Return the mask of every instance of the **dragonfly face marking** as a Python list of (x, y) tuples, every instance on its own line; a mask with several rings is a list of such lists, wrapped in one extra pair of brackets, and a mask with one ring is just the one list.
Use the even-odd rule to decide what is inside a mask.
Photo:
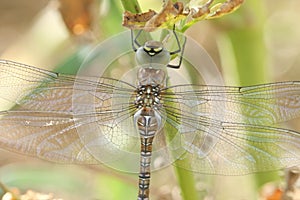
[(155, 56), (156, 55), (164, 50), (163, 45), (161, 42), (157, 41), (147, 41), (143, 47), (143, 49), (147, 54), (151, 56)]

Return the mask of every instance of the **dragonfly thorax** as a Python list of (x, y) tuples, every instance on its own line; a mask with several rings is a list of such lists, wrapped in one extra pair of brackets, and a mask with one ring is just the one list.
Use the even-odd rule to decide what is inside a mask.
[(162, 69), (144, 68), (142, 67), (138, 70), (137, 75), (137, 81), (139, 86), (146, 85), (160, 85), (161, 87), (165, 86), (166, 82), (166, 73), (168, 72), (164, 71), (167, 69)]
[(147, 67), (152, 66), (150, 67), (155, 67), (158, 65), (153, 66), (151, 65), (156, 64), (161, 64), (157, 66), (162, 66), (160, 65), (166, 66), (170, 61), (170, 55), (169, 51), (164, 48), (162, 43), (158, 41), (149, 41), (145, 43), (144, 46), (139, 47), (136, 52), (136, 59), (138, 64), (142, 65), (146, 65)]
[(137, 108), (157, 108), (159, 105), (160, 107), (160, 98), (161, 100), (160, 91), (160, 87), (157, 85), (143, 85), (138, 88), (135, 101), (135, 104)]

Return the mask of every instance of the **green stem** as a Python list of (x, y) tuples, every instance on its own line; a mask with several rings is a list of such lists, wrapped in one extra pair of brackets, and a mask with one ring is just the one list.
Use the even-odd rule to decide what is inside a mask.
[(133, 13), (141, 13), (141, 9), (139, 4), (137, 0), (121, 0), (122, 4), (124, 8), (124, 10), (129, 11)]
[[(181, 195), (183, 200), (198, 200), (200, 199), (197, 191), (195, 187), (196, 183), (193, 172), (176, 166), (190, 166), (191, 164), (188, 156), (184, 157), (185, 158), (175, 160), (174, 165), (174, 170), (176, 174), (177, 178), (178, 184), (181, 190)], [(166, 133), (166, 138), (169, 144), (171, 144), (176, 140), (178, 139), (178, 130), (170, 124), (166, 122), (164, 129), (165, 135)], [(178, 157), (174, 151), (172, 156), (175, 158), (179, 158)], [(168, 115), (169, 120), (170, 119), (171, 121), (174, 116), (172, 116)], [(173, 105), (169, 105), (175, 107), (177, 106), (177, 105), (173, 103)], [(176, 141), (173, 145), (179, 145)], [(173, 92), (170, 89), (169, 92)]]
[[(259, 84), (268, 82), (269, 76), (266, 62), (267, 54), (264, 44), (264, 23), (266, 18), (263, 4), (265, 3), (260, 0), (251, 0), (244, 4), (239, 12), (234, 13), (233, 15), (239, 15), (234, 19), (243, 19), (240, 22), (238, 27), (233, 28), (226, 32), (226, 35), (221, 36), (226, 39), (228, 45), (220, 44), (220, 55), (228, 55), (228, 46), (232, 46), (232, 59), (222, 56), (223, 63), (231, 65), (225, 66), (224, 71), (230, 79), (235, 78), (234, 84), (243, 86)], [(255, 174), (256, 188), (259, 188), (263, 184), (267, 182), (278, 178), (278, 174), (274, 172), (269, 173)], [(250, 17), (252, 21), (249, 21)]]
[[(193, 172), (189, 171), (179, 167), (174, 167), (177, 176), (177, 180), (181, 190), (181, 195), (183, 200), (199, 200), (199, 196), (197, 191), (195, 187), (196, 184)], [(175, 160), (175, 166), (177, 162), (182, 162), (181, 160), (177, 160), (176, 162)], [(186, 162), (185, 160), (184, 162)]]

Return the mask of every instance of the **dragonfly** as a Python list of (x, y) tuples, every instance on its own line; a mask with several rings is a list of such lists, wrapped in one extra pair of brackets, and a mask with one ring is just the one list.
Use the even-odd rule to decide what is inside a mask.
[[(300, 133), (296, 131), (280, 128), (276, 124), (296, 118), (300, 116), (300, 81), (280, 82), (243, 87), (216, 85), (187, 84), (169, 85), (168, 80), (167, 68), (180, 68), (184, 47), (176, 38), (178, 49), (174, 51), (167, 50), (161, 42), (150, 40), (141, 46), (137, 39), (139, 32), (132, 43), (138, 65), (136, 72), (136, 84), (110, 77), (77, 76), (49, 71), (28, 65), (0, 59), (0, 89), (5, 92), (0, 97), (0, 99), (14, 104), (11, 109), (5, 109), (0, 112), (0, 148), (60, 163), (89, 164), (105, 164), (111, 167), (130, 172), (138, 172), (138, 200), (149, 200), (151, 171), (172, 163), (179, 167), (204, 174), (240, 175), (281, 169), (299, 165), (300, 159)], [(180, 62), (176, 65), (170, 64), (171, 56), (180, 54)]]

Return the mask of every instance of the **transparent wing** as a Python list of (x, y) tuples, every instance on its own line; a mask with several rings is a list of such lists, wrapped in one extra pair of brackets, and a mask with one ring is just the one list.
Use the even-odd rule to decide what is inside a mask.
[(53, 113), (29, 111), (4, 111), (0, 113), (1, 118), (0, 123), (0, 146), (11, 151), (19, 153), (39, 157), (51, 161), (65, 163), (97, 163), (98, 161), (86, 150), (82, 141), (76, 131), (76, 124), (73, 119), (73, 116), (68, 114), (52, 112)]
[(177, 165), (194, 171), (211, 174), (223, 174), (230, 175), (245, 174), (260, 171), (268, 171), (300, 164), (300, 133), (297, 132), (268, 126), (279, 122), (286, 121), (299, 116), (300, 112), (300, 82), (286, 82), (244, 87), (199, 86), (193, 85), (185, 85), (166, 88), (163, 101), (167, 115), (165, 117), (168, 123), (172, 125), (180, 133), (174, 144), (180, 144), (180, 148), (173, 146), (171, 148), (175, 153), (179, 159), (188, 160), (187, 162), (177, 162)]
[[(0, 130), (0, 143), (1, 147), (17, 152), (36, 156), (56, 162), (93, 163), (103, 162), (118, 169), (129, 171), (137, 171), (139, 158), (139, 138), (131, 117), (135, 110), (133, 103), (134, 86), (120, 81), (108, 78), (77, 77), (55, 73), (25, 65), (7, 61), (0, 61), (0, 84), (1, 94), (0, 98), (17, 104), (10, 111), (1, 111)], [(261, 126), (269, 125), (288, 120), (299, 116), (299, 82), (287, 82), (256, 86), (244, 87), (194, 86), (195, 85), (176, 86), (164, 89), (162, 101), (164, 105), (162, 113), (168, 130), (172, 128), (180, 133), (174, 136), (169, 146), (176, 158), (189, 161), (176, 163), (180, 166), (194, 171), (213, 174), (242, 174), (260, 171), (265, 171), (299, 164), (299, 133), (283, 129)], [(157, 141), (162, 147), (165, 143)]]
[(241, 122), (259, 125), (270, 125), (289, 120), (300, 116), (300, 82), (282, 82), (280, 83), (275, 83), (260, 85), (245, 87), (209, 86), (195, 85), (186, 85), (170, 87), (169, 89), (173, 90), (173, 93), (166, 93), (166, 103), (174, 101), (194, 109), (193, 115), (209, 116), (222, 121), (228, 121)]
[(131, 123), (131, 117), (134, 110), (134, 107), (129, 99), (132, 98), (135, 88), (129, 84), (123, 82), (108, 78), (78, 77), (60, 74), (13, 62), (0, 60), (0, 89), (1, 93), (0, 98), (9, 102), (14, 102), (16, 105), (10, 110), (0, 111), (0, 146), (9, 150), (40, 157), (51, 161), (71, 163), (89, 163), (110, 162), (114, 159), (118, 159), (119, 155), (124, 151), (125, 147), (120, 148), (120, 140), (124, 143), (136, 143), (137, 138), (125, 134), (121, 135), (121, 128), (127, 124)]

